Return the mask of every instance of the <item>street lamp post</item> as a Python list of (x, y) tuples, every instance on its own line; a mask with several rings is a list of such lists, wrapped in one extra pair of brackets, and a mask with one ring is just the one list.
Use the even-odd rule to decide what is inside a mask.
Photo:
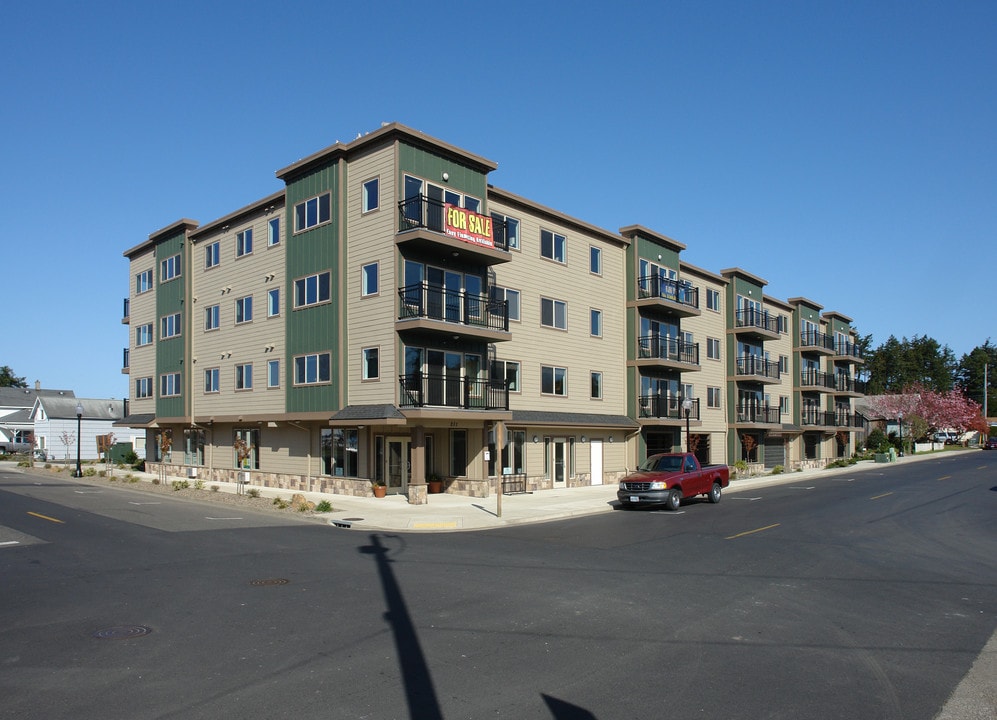
[(899, 428), (899, 433), (900, 447), (899, 456), (902, 457), (904, 456), (903, 431), (903, 427), (902, 423), (903, 419), (903, 412), (898, 413)]
[(693, 405), (693, 401), (690, 397), (685, 397), (682, 402), (682, 407), (685, 413), (686, 427), (686, 452), (691, 452), (690, 429), (690, 416)]
[(77, 425), (77, 454), (75, 476), (77, 478), (82, 477), (80, 447), (81, 449), (81, 422), (83, 411), (82, 403), (79, 401), (76, 407)]

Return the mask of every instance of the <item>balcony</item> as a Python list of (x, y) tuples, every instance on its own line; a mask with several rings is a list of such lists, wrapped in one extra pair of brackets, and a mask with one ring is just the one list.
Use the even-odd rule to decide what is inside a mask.
[[(685, 411), (682, 406), (682, 398), (678, 396), (643, 395), (638, 397), (638, 419), (643, 420), (685, 421)], [(690, 410), (689, 420), (698, 422), (700, 418), (700, 402), (699, 398), (692, 398), (693, 406)]]
[(735, 380), (760, 382), (766, 384), (771, 384), (780, 382), (780, 371), (778, 362), (776, 362), (753, 356), (744, 356), (737, 359), (736, 363)]
[(123, 303), (123, 315), (121, 320), (122, 324), (129, 324), (130, 320), (130, 298), (124, 298)]
[(123, 348), (122, 374), (129, 374), (130, 370), (130, 352), (129, 348)]
[(637, 367), (654, 367), (681, 370), (700, 370), (699, 353), (698, 343), (688, 343), (680, 339), (657, 336), (645, 336), (638, 338), (637, 359)]
[(833, 337), (818, 331), (806, 331), (801, 332), (799, 344), (797, 351), (809, 353), (816, 353), (826, 355), (834, 355), (835, 350)]
[(510, 340), (507, 301), (490, 299), (487, 295), (470, 294), (464, 291), (453, 291), (437, 285), (423, 282), (403, 287), (398, 290), (399, 306), (395, 327), (397, 331), (423, 331), (467, 338), (488, 342), (498, 342)]
[(867, 383), (863, 381), (853, 379), (842, 373), (835, 375), (834, 389), (836, 394), (841, 395), (847, 395), (857, 397), (864, 395), (866, 392)]
[(856, 363), (864, 363), (864, 358), (859, 348), (856, 344), (849, 342), (836, 342), (834, 349), (834, 361), (846, 361)]
[(831, 411), (824, 411), (817, 408), (804, 406), (801, 411), (801, 426), (808, 427), (816, 427), (827, 428), (836, 427), (836, 414)]
[(776, 339), (780, 338), (779, 318), (775, 315), (770, 315), (767, 311), (750, 308), (745, 308), (735, 312), (734, 332), (738, 334), (749, 335), (764, 339)]
[(771, 407), (754, 403), (736, 405), (736, 423), (740, 425), (776, 425), (781, 424), (781, 415), (779, 407)]
[(670, 316), (685, 317), (699, 316), (701, 312), (699, 308), (699, 289), (687, 282), (662, 278), (657, 275), (640, 277), (638, 281), (636, 305), (638, 308), (656, 310)]
[(860, 415), (851, 413), (850, 408), (841, 408), (834, 411), (834, 426), (840, 429), (853, 428), (858, 428), (862, 427), (862, 420)]
[(442, 375), (417, 373), (399, 377), (400, 389), (400, 407), (425, 408), (429, 407), (468, 410), (509, 410), (509, 393), (506, 380), (488, 380)]
[(800, 378), (800, 389), (821, 392), (831, 392), (835, 391), (836, 385), (836, 379), (834, 375), (827, 373), (815, 370), (804, 369), (801, 373)]
[(395, 239), (396, 245), (408, 251), (419, 252), (436, 257), (450, 257), (455, 262), (471, 265), (483, 265), (488, 266), (509, 262), (510, 257), (504, 224), (496, 222), (493, 218), (457, 208), (459, 215), (464, 218), (473, 217), (474, 231), (457, 229), (447, 222), (448, 211), (453, 207), (423, 195), (398, 202), (399, 219), (398, 232)]

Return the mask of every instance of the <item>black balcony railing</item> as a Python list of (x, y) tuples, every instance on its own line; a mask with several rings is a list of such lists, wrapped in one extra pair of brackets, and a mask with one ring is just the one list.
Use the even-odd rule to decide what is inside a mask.
[(424, 282), (406, 286), (398, 289), (399, 305), (398, 319), (424, 318), (485, 328), (492, 330), (508, 331), (508, 304), (506, 300), (491, 299), (486, 295), (471, 294), (464, 291), (449, 290), (441, 286)]
[(805, 369), (801, 371), (800, 382), (801, 388), (814, 387), (826, 389), (835, 389), (836, 383), (835, 376), (821, 371), (809, 369)]
[(737, 423), (748, 423), (779, 424), (781, 415), (779, 407), (770, 407), (766, 405), (751, 403), (737, 405), (736, 409), (737, 419)]
[(844, 374), (837, 374), (835, 377), (834, 389), (838, 392), (847, 393), (854, 393), (865, 394), (866, 390), (866, 382), (854, 379)]
[(841, 408), (834, 411), (834, 425), (839, 428), (844, 427), (861, 427), (861, 422), (860, 418), (857, 414), (853, 414), (849, 408)]
[(638, 285), (638, 295), (639, 299), (658, 298), (688, 306), (695, 309), (699, 309), (699, 289), (687, 282), (664, 278), (657, 275), (650, 275), (639, 278)]
[(646, 336), (638, 338), (638, 359), (653, 359), (666, 360), (688, 364), (699, 365), (699, 348), (698, 343), (689, 343), (680, 339), (657, 336)]
[[(685, 411), (682, 405), (683, 398), (676, 396), (668, 396), (648, 395), (638, 397), (638, 417), (643, 418), (650, 418), (680, 420), (686, 420)], [(693, 398), (689, 418), (693, 420), (700, 420), (700, 402), (698, 398)]]
[(804, 406), (801, 411), (801, 424), (805, 426), (820, 426), (824, 427), (836, 425), (836, 416), (834, 412), (821, 410), (817, 408)]
[(752, 308), (744, 308), (736, 312), (735, 319), (735, 324), (737, 328), (757, 328), (774, 334), (778, 334), (780, 330), (778, 315), (771, 315), (765, 310), (760, 310)]
[[(420, 195), (421, 196), (406, 199), (398, 202), (399, 216), (399, 224), (398, 228), (400, 232), (417, 228), (425, 228), (440, 233), (445, 233), (445, 222), (446, 216), (445, 203)], [(508, 251), (507, 234), (503, 223), (498, 223), (491, 217), (493, 232), (493, 243), (494, 249)], [(500, 224), (502, 227), (501, 232), (497, 231)]]
[(840, 341), (835, 344), (834, 350), (836, 356), (853, 358), (861, 360), (863, 356), (859, 347), (854, 343), (845, 341), (840, 343)]
[(472, 410), (509, 410), (509, 394), (506, 380), (490, 380), (431, 374), (416, 373), (399, 377), (400, 387), (400, 405), (411, 407), (445, 407)]
[(780, 377), (780, 370), (778, 362), (767, 360), (763, 358), (754, 356), (742, 356), (737, 359), (737, 375), (744, 376), (744, 375), (760, 377), (778, 380)]
[(801, 331), (800, 342), (800, 348), (805, 351), (808, 349), (814, 349), (832, 352), (835, 350), (833, 337), (821, 332), (812, 330)]
[(130, 298), (124, 298), (123, 303), (123, 313), (122, 318), (126, 319), (130, 318)]
[(128, 370), (130, 366), (130, 352), (129, 348), (123, 348), (123, 354), (122, 369)]

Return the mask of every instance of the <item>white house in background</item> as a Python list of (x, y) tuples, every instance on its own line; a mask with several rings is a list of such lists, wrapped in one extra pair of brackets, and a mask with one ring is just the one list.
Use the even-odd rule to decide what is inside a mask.
[(34, 425), (31, 417), (33, 409), (38, 398), (43, 397), (70, 398), (75, 402), (74, 391), (41, 389), (40, 384), (36, 383), (34, 388), (0, 387), (0, 444), (17, 443), (30, 443)]
[(50, 458), (75, 460), (77, 452), (77, 428), (79, 423), (79, 446), (81, 460), (94, 460), (99, 458), (96, 436), (114, 433), (113, 423), (124, 417), (124, 401), (119, 399), (81, 399), (70, 396), (54, 396), (46, 394), (36, 398), (31, 414), (38, 448), (45, 450)]

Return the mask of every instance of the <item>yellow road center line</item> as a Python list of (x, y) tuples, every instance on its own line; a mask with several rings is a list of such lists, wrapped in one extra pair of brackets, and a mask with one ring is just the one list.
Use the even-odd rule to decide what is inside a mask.
[(777, 527), (781, 524), (776, 522), (775, 524), (752, 530), (743, 532), (738, 534), (726, 537), (725, 539), (735, 539), (744, 536), (760, 532)]
[(26, 514), (60, 524), (64, 524), (64, 521), (41, 514), (30, 511)]
[(893, 494), (893, 492), (888, 492), (883, 494), (871, 497), (872, 500), (879, 499)]

